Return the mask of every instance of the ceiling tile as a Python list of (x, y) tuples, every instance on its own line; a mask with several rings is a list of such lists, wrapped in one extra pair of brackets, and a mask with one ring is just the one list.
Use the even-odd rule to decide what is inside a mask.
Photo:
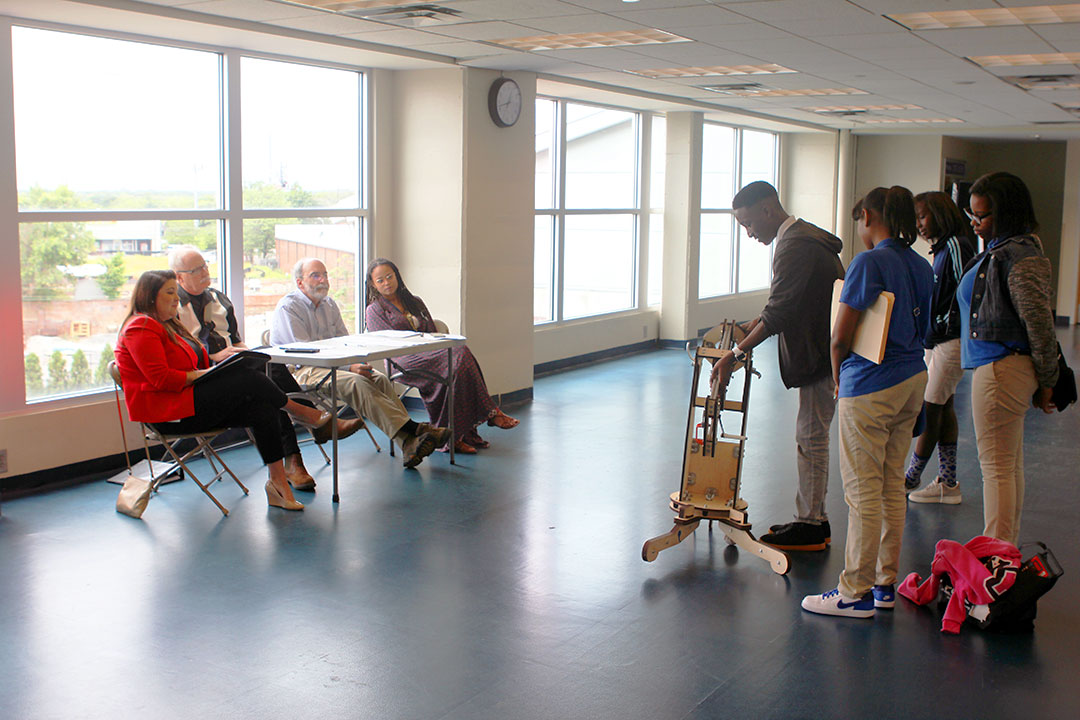
[(1056, 49), (1044, 40), (1029, 27), (1014, 26), (1009, 27), (973, 28), (934, 30), (920, 31), (917, 35), (955, 55), (967, 56), (993, 54), (1040, 53), (1052, 52)]
[(272, 20), (267, 22), (274, 25), (308, 31), (334, 35), (345, 35), (351, 33), (384, 31), (390, 28), (384, 24), (335, 14), (318, 12), (314, 14), (306, 16)]
[(423, 29), (433, 34), (468, 40), (493, 40), (507, 38), (525, 37), (534, 34), (533, 29), (503, 21), (461, 23), (442, 26), (428, 26)]
[(1030, 29), (1040, 36), (1058, 52), (1080, 52), (1080, 24), (1073, 23), (1058, 25), (1045, 25)]
[(735, 25), (709, 26), (680, 28), (678, 34), (698, 41), (721, 46), (732, 41), (757, 41), (766, 40), (777, 43), (797, 37), (786, 31), (760, 22), (745, 22)]
[(307, 16), (311, 15), (311, 10), (293, 5), (267, 2), (263, 0), (210, 0), (202, 2), (196, 2), (184, 5), (182, 9), (255, 21), (267, 21), (292, 17)]
[(520, 19), (518, 23), (539, 31), (529, 34), (552, 34), (617, 31), (622, 30), (636, 30), (646, 26), (604, 14), (590, 13), (592, 14)]
[(447, 37), (406, 28), (398, 28), (372, 32), (352, 33), (345, 36), (358, 40), (393, 46), (412, 48), (447, 42)]
[(710, 4), (662, 9), (657, 9), (649, 3), (623, 4), (626, 11), (611, 13), (614, 15), (636, 23), (660, 29), (673, 29), (687, 27), (696, 27), (741, 24), (751, 21), (746, 17)]
[(516, 20), (524, 18), (534, 18), (591, 13), (591, 11), (574, 4), (557, 0), (456, 0), (449, 7), (461, 11), (465, 16), (497, 20)]

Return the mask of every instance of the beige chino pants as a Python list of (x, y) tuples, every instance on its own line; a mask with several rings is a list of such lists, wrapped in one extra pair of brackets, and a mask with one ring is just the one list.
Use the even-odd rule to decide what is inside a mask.
[(984, 535), (1017, 544), (1024, 496), (1023, 445), (1024, 418), (1032, 403), (1032, 396), (1038, 387), (1031, 358), (1025, 355), (1014, 354), (975, 369), (971, 387), (973, 421), (983, 482), (984, 520)]
[[(345, 402), (370, 423), (375, 426), (392, 439), (406, 422), (411, 418), (394, 391), (393, 383), (382, 373), (375, 371), (372, 379), (340, 368), (337, 372), (337, 394), (339, 401)], [(301, 367), (293, 370), (294, 378), (302, 385), (315, 385), (330, 373), (329, 369), (312, 367)], [(328, 399), (331, 395), (331, 385), (328, 379), (320, 389), (320, 394)]]
[(928, 375), (924, 371), (890, 388), (838, 401), (838, 422), (840, 434), (840, 467), (845, 497), (849, 510), (844, 569), (840, 575), (838, 585), (842, 595), (854, 598), (862, 597), (875, 585), (890, 585), (896, 581), (906, 510), (904, 472), (914, 426), (921, 409)]

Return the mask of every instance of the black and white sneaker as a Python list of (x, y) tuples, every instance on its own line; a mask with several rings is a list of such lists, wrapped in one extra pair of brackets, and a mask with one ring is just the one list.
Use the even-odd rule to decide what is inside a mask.
[[(777, 524), (770, 527), (770, 535), (776, 535), (784, 533), (791, 529), (795, 524), (810, 524), (808, 523), (803, 523), (791, 522), (783, 524)], [(826, 545), (831, 544), (831, 528), (828, 520), (826, 519), (819, 525), (824, 535), (824, 541)]]

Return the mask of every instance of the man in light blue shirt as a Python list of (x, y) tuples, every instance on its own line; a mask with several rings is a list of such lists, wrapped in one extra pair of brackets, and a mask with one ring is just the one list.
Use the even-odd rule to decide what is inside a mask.
[[(337, 370), (338, 396), (360, 415), (366, 418), (401, 447), (406, 468), (415, 467), (437, 447), (444, 445), (449, 437), (449, 430), (412, 420), (394, 390), (393, 383), (384, 375), (365, 363), (356, 363)], [(330, 285), (326, 265), (316, 258), (302, 258), (292, 269), (297, 288), (286, 295), (277, 303), (271, 322), (270, 342), (275, 345), (322, 340), (349, 334), (337, 304), (329, 295)], [(330, 369), (302, 366), (289, 367), (297, 381), (302, 385), (317, 385), (330, 373)], [(329, 383), (325, 383), (320, 392), (329, 397)]]

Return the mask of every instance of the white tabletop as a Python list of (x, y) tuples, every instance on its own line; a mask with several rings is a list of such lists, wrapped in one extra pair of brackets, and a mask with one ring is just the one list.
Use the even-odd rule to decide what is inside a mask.
[[(295, 365), (329, 368), (358, 363), (366, 363), (423, 352), (443, 350), (464, 345), (467, 339), (462, 336), (443, 334), (433, 334), (392, 330), (385, 330), (307, 342), (301, 342), (265, 347), (257, 350), (270, 356), (273, 362)], [(319, 351), (313, 353), (289, 352), (289, 348), (315, 348)]]

